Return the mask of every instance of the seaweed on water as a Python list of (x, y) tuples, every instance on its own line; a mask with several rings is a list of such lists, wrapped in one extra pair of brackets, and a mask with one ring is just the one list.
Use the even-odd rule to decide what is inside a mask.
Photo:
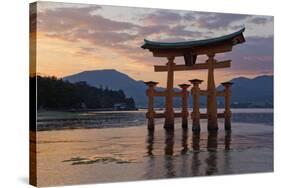
[(75, 165), (92, 164), (101, 162), (105, 164), (112, 162), (115, 162), (117, 164), (129, 163), (133, 162), (131, 160), (127, 160), (119, 159), (112, 157), (100, 157), (86, 158), (79, 157), (75, 157), (71, 158), (72, 159), (61, 161), (64, 162), (72, 162), (71, 165)]
[(61, 161), (64, 162), (69, 162), (78, 161), (87, 160), (87, 158), (75, 157), (71, 158), (72, 159)]

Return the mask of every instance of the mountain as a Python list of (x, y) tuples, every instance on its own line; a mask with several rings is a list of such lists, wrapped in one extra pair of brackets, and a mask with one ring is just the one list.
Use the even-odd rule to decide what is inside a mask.
[[(229, 81), (234, 83), (232, 87), (232, 95), (231, 99), (233, 104), (233, 106), (238, 105), (238, 107), (272, 107), (273, 105), (273, 76), (267, 76), (263, 75), (252, 79), (241, 77), (235, 78)], [(221, 90), (224, 88), (220, 86), (216, 89)], [(219, 100), (222, 101), (222, 99)]]
[(129, 97), (133, 97), (135, 101), (137, 106), (140, 106), (145, 107), (147, 102), (145, 90), (147, 89), (147, 86), (142, 82), (144, 81), (137, 81), (131, 78), (127, 75), (123, 73), (117, 71), (113, 69), (106, 69), (104, 70), (97, 70), (80, 72), (80, 73), (68, 76), (63, 78), (63, 80), (66, 80), (72, 83), (78, 82), (81, 81), (85, 81), (92, 86), (106, 88), (114, 90), (123, 90), (126, 96)]
[[(128, 97), (133, 97), (137, 107), (147, 107), (147, 97), (145, 92), (148, 87), (141, 81), (137, 81), (125, 74), (117, 71), (113, 69), (106, 69), (104, 70), (100, 70), (86, 71), (65, 77), (62, 79), (73, 83), (81, 81), (86, 81), (89, 85), (94, 86), (99, 88), (101, 87), (110, 89), (115, 90), (123, 90), (127, 98)], [(232, 87), (232, 102), (234, 106), (239, 107), (269, 107), (273, 105), (273, 76), (260, 76), (253, 79), (243, 77), (239, 77), (231, 80), (229, 80), (235, 84)], [(155, 100), (155, 107), (162, 107), (164, 103), (163, 97), (157, 97)], [(175, 98), (175, 106), (179, 106), (180, 102), (179, 98)], [(223, 104), (223, 98), (219, 96), (219, 104)], [(201, 103), (204, 105), (206, 101), (202, 96)], [(163, 90), (165, 89), (157, 86), (157, 90)], [(216, 89), (221, 90), (224, 88), (220, 86)]]

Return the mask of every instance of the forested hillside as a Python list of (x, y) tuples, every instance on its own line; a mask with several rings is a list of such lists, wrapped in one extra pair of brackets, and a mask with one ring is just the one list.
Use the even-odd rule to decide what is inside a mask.
[[(91, 86), (84, 82), (71, 83), (55, 77), (47, 77), (37, 76), (37, 98), (38, 96), (37, 105), (38, 109), (67, 110), (80, 109), (116, 109), (116, 105), (119, 109), (120, 105), (124, 109), (135, 109), (135, 104), (133, 98), (127, 98), (122, 90), (114, 91), (110, 89), (104, 88), (98, 88)], [(35, 79), (36, 77), (30, 78)]]

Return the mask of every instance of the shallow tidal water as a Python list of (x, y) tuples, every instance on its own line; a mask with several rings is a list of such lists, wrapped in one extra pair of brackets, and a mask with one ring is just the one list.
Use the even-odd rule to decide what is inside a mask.
[[(206, 129), (206, 120), (201, 120), (201, 134), (194, 134), (191, 130), (191, 121), (187, 132), (181, 129), (180, 119), (176, 121), (174, 132), (168, 132), (163, 129), (163, 120), (157, 120), (154, 132), (147, 132), (145, 121), (137, 122), (135, 127), (130, 121), (132, 125), (104, 128), (86, 128), (37, 131), (37, 164), (38, 182), (39, 186), (79, 184), (106, 182), (127, 181), (167, 178), (186, 177), (249, 173), (266, 172), (273, 172), (273, 131), (272, 112), (243, 111), (245, 112), (237, 112), (238, 116), (234, 114), (231, 133), (223, 130), (223, 121), (219, 120), (219, 131), (216, 133), (208, 133)], [(122, 121), (126, 121), (121, 118), (117, 123), (122, 125)], [(240, 116), (237, 121), (234, 119)], [(77, 123), (76, 119), (73, 123)], [(127, 118), (131, 121), (132, 118)]]

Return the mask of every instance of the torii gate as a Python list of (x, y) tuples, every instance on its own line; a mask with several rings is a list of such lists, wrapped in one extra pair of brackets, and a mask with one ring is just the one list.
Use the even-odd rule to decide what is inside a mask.
[[(218, 53), (223, 53), (231, 51), (234, 45), (245, 42), (245, 39), (243, 35), (245, 28), (231, 34), (215, 38), (202, 40), (182, 42), (161, 42), (151, 41), (144, 39), (145, 43), (141, 46), (143, 49), (147, 49), (152, 52), (154, 57), (164, 57), (168, 59), (167, 65), (154, 66), (154, 72), (167, 72), (167, 89), (163, 92), (155, 91), (154, 88), (158, 82), (149, 81), (145, 83), (150, 87), (147, 91), (148, 99), (148, 113), (147, 111), (148, 125), (148, 129), (154, 129), (154, 118), (165, 118), (164, 128), (170, 129), (174, 129), (174, 117), (182, 117), (183, 121), (183, 128), (187, 128), (187, 119), (188, 115), (187, 104), (187, 99), (188, 93), (187, 89), (190, 85), (184, 84), (179, 85), (183, 91), (179, 93), (174, 91), (174, 71), (182, 71), (195, 70), (208, 69), (208, 75), (207, 90), (200, 90), (199, 85), (202, 81), (197, 79), (189, 80), (193, 85), (192, 91), (193, 101), (193, 111), (191, 115), (192, 116), (193, 124), (192, 131), (200, 131), (200, 118), (208, 118), (208, 130), (210, 131), (218, 129), (217, 118), (225, 118), (225, 129), (230, 129), (230, 119), (231, 115), (230, 106), (230, 87), (233, 83), (225, 82), (221, 84), (226, 88), (223, 92), (216, 91), (216, 88), (214, 76), (214, 69), (219, 68), (225, 68), (230, 67), (231, 60), (217, 62), (214, 57)], [(165, 110), (164, 114), (155, 114), (153, 107), (153, 96), (163, 96), (166, 98), (165, 105)], [(173, 97), (182, 95), (182, 113), (175, 113), (173, 107)], [(200, 95), (204, 95), (207, 96), (207, 114), (200, 114), (199, 107), (200, 109), (199, 100)], [(217, 96), (225, 96), (225, 112), (222, 114), (217, 114)], [(183, 65), (176, 65), (174, 62), (175, 57), (179, 57), (184, 56), (185, 64)], [(196, 60), (198, 55), (207, 55), (208, 58), (205, 63), (197, 63)]]

